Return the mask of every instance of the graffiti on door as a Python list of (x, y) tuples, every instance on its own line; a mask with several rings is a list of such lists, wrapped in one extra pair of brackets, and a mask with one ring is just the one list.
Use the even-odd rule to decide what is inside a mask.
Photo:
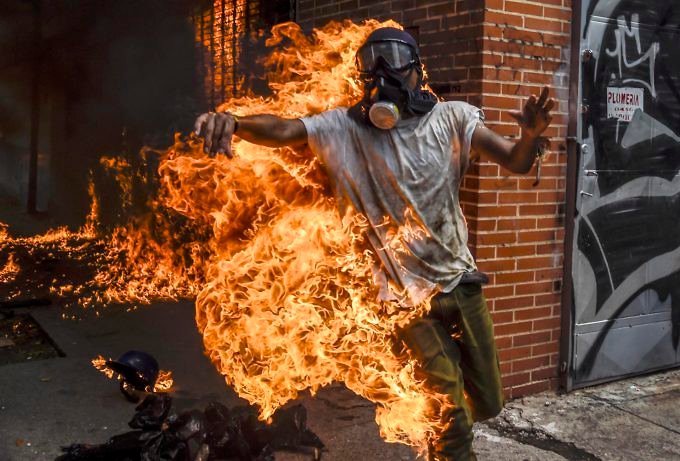
[(662, 0), (601, 0), (589, 2), (582, 28), (582, 44), (592, 51), (584, 55), (582, 66), (580, 130), (583, 141), (574, 238), (574, 264), (575, 376), (577, 381), (586, 382), (648, 370), (677, 363), (680, 340), (680, 66), (680, 5)]

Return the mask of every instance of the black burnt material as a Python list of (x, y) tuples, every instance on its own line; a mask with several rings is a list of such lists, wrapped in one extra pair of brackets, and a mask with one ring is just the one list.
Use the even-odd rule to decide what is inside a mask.
[(177, 414), (172, 409), (172, 400), (170, 396), (151, 394), (136, 408), (136, 412), (129, 424), (133, 430), (110, 438), (106, 443), (99, 445), (73, 444), (62, 448), (63, 453), (56, 461), (220, 461), (273, 461), (275, 450), (283, 450), (310, 453), (313, 459), (318, 460), (324, 446), (320, 439), (306, 427), (306, 410), (301, 404), (276, 411), (270, 425), (259, 421), (254, 408), (241, 406), (230, 409), (217, 402), (210, 403), (204, 411), (192, 410)]

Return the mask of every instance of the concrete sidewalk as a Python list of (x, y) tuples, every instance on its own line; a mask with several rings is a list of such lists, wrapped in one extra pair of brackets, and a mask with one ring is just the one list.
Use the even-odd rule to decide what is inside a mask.
[[(53, 460), (59, 453), (59, 447), (75, 442), (102, 443), (113, 435), (129, 430), (127, 425), (135, 407), (123, 399), (116, 382), (107, 379), (90, 365), (90, 360), (99, 354), (114, 358), (129, 349), (143, 349), (156, 356), (162, 368), (172, 370), (175, 380), (174, 402), (177, 409), (202, 408), (212, 400), (231, 405), (244, 403), (228, 388), (202, 353), (202, 344), (194, 324), (192, 302), (157, 303), (131, 312), (118, 308), (106, 309), (100, 318), (86, 318), (79, 321), (62, 320), (59, 308), (55, 306), (17, 309), (17, 313), (29, 311), (64, 353), (65, 357), (0, 366), (0, 461)], [(475, 446), (480, 460), (680, 460), (680, 370), (617, 382), (564, 395), (546, 393), (510, 402), (498, 418), (477, 426)], [(306, 396), (300, 399), (308, 411), (308, 425), (328, 447), (322, 459), (329, 461), (416, 460), (416, 454), (408, 447), (383, 442), (379, 437), (372, 404), (338, 385), (321, 390), (315, 397)], [(309, 459), (293, 454), (277, 454), (278, 461)]]

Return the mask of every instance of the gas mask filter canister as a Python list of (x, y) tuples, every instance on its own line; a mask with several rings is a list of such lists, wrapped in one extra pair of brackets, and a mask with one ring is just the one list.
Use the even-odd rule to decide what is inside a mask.
[(386, 101), (377, 101), (370, 106), (369, 112), (368, 116), (372, 124), (378, 128), (386, 130), (393, 128), (396, 125), (400, 118), (400, 113), (397, 105), (392, 102)]

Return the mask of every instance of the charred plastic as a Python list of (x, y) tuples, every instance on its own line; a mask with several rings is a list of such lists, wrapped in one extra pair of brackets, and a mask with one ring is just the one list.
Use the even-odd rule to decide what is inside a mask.
[(55, 461), (163, 461), (167, 460), (190, 461), (274, 461), (274, 451), (281, 450), (308, 453), (312, 459), (318, 460), (324, 446), (320, 439), (306, 427), (306, 411), (302, 404), (279, 410), (273, 415), (271, 425), (258, 421), (256, 411), (251, 407), (240, 406), (230, 409), (217, 402), (210, 403), (204, 411), (192, 410), (178, 414), (172, 410), (172, 398), (166, 395), (150, 394), (136, 408), (135, 415), (128, 424), (134, 430), (112, 437), (101, 445), (74, 444), (62, 448), (63, 453)]

